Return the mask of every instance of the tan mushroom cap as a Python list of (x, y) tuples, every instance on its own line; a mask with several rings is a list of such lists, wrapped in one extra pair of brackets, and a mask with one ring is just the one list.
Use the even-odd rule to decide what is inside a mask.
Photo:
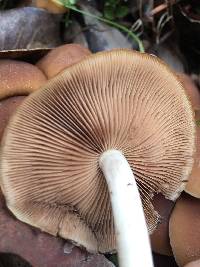
[[(194, 156), (194, 162), (191, 174), (190, 175), (188, 182), (186, 185), (185, 191), (189, 194), (195, 197), (200, 198), (200, 126), (196, 126), (196, 150)], [(199, 111), (195, 111), (195, 117), (196, 121), (200, 120), (200, 109)]]
[(160, 220), (158, 225), (154, 232), (152, 233), (150, 237), (152, 249), (154, 252), (159, 254), (169, 256), (173, 255), (172, 252), (169, 239), (169, 221), (170, 215), (174, 205), (174, 202), (173, 202), (169, 200), (165, 199), (165, 197), (160, 194), (158, 194), (153, 198), (152, 203), (155, 209), (159, 214), (160, 216)]
[(194, 261), (200, 258), (200, 233), (199, 229), (200, 223), (200, 200), (188, 195), (185, 192), (176, 203), (175, 207), (170, 218), (169, 229), (170, 237), (170, 241), (174, 255), (178, 265), (181, 267), (192, 261)]
[(161, 192), (166, 197), (173, 200), (177, 198), (182, 190), (191, 169), (194, 144), (194, 133), (195, 129), (192, 109), (181, 84), (165, 64), (155, 57), (149, 55), (127, 50), (115, 50), (95, 54), (74, 65), (47, 83), (43, 89), (29, 96), (20, 107), (8, 126), (4, 140), (1, 161), (1, 180), (3, 191), (9, 208), (19, 219), (54, 235), (58, 235), (74, 241), (90, 250), (104, 252), (116, 249), (115, 235), (110, 200), (105, 179), (99, 167), (98, 162), (100, 155), (108, 149), (119, 149), (125, 156), (134, 172), (141, 195), (150, 234), (154, 230), (159, 220), (159, 216), (151, 203), (151, 199), (155, 193)]
[(52, 0), (36, 0), (36, 5), (38, 8), (42, 8), (46, 9), (50, 12), (56, 14), (60, 14), (65, 13), (68, 9), (64, 7), (61, 3), (58, 2), (60, 1)]
[(18, 106), (22, 103), (25, 98), (25, 96), (16, 96), (6, 99), (2, 100), (0, 103), (0, 141), (2, 138), (4, 130), (6, 127), (11, 116), (15, 111)]
[(183, 73), (177, 73), (177, 74), (185, 89), (192, 104), (193, 109), (196, 110), (200, 110), (200, 91), (191, 78), (187, 75)]
[(46, 82), (46, 78), (42, 72), (35, 66), (31, 64), (25, 62), (13, 60), (0, 60), (0, 99), (3, 99), (11, 96), (20, 95), (26, 95), (35, 91), (42, 86)]
[(52, 50), (40, 60), (38, 61), (37, 65), (45, 74), (48, 78), (51, 78), (55, 76), (66, 68), (78, 62), (87, 56), (91, 54), (91, 52), (86, 48), (78, 44), (67, 44), (58, 47)]
[(185, 267), (200, 267), (200, 258), (199, 260), (191, 262), (184, 266)]

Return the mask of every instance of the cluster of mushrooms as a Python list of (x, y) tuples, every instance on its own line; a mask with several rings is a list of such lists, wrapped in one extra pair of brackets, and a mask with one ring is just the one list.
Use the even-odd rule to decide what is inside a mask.
[(174, 255), (177, 264), (181, 267), (194, 260), (200, 259), (200, 209), (199, 152), (199, 130), (196, 126), (195, 120), (200, 118), (200, 95), (196, 87), (187, 86), (187, 78), (177, 75), (167, 66), (155, 56), (124, 49), (120, 49), (92, 54), (86, 49), (74, 44), (59, 47), (51, 51), (34, 65), (16, 60), (0, 60), (1, 108), (0, 116), (1, 124), (1, 189), (8, 208), (16, 218), (47, 233), (67, 239), (93, 253), (99, 252), (104, 253), (118, 251), (119, 267), (153, 267), (151, 248), (156, 252), (167, 255)]

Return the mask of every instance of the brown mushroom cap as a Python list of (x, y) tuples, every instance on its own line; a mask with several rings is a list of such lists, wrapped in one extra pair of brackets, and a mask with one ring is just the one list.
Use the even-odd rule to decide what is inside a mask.
[(177, 198), (182, 190), (191, 169), (194, 144), (194, 133), (195, 127), (192, 109), (181, 84), (167, 66), (154, 56), (126, 50), (115, 50), (95, 54), (72, 66), (47, 83), (43, 89), (29, 96), (19, 108), (17, 112), (10, 122), (5, 135), (1, 160), (1, 176), (2, 188), (9, 208), (19, 219), (54, 235), (59, 235), (85, 246), (88, 250), (111, 251), (116, 248), (113, 220), (110, 201), (106, 183), (98, 164), (99, 156), (108, 149), (118, 149), (124, 154), (133, 170), (141, 195), (150, 233), (156, 228), (159, 216), (151, 203), (151, 199), (154, 194), (160, 192), (168, 198), (173, 200)]
[(46, 78), (42, 72), (35, 66), (31, 64), (25, 62), (13, 60), (0, 60), (0, 99), (1, 99), (16, 95), (26, 95), (32, 92), (37, 90), (40, 87), (46, 82)]
[(173, 202), (169, 200), (165, 199), (165, 197), (160, 194), (157, 194), (153, 199), (152, 203), (156, 211), (158, 212), (160, 216), (160, 220), (158, 225), (154, 232), (152, 233), (150, 237), (152, 249), (156, 253), (164, 255), (169, 256), (173, 255), (172, 252), (169, 239), (169, 221), (170, 215), (174, 205), (174, 202)]
[(45, 56), (40, 60), (38, 61), (37, 65), (45, 74), (49, 79), (55, 76), (66, 68), (78, 62), (87, 56), (91, 54), (91, 52), (86, 48), (78, 44), (67, 44), (58, 47), (52, 50)]
[(179, 266), (181, 267), (190, 262), (196, 260), (200, 258), (200, 233), (199, 229), (200, 221), (200, 200), (188, 195), (185, 192), (176, 203), (175, 207), (170, 218), (169, 229), (170, 241), (174, 256)]
[(192, 104), (193, 109), (196, 110), (200, 109), (200, 92), (198, 88), (190, 77), (190, 76), (187, 75), (183, 73), (177, 73), (177, 74), (185, 89)]
[(185, 267), (200, 267), (200, 260), (195, 261), (191, 262), (184, 266)]
[[(190, 175), (188, 182), (186, 185), (185, 191), (189, 194), (195, 197), (200, 198), (200, 126), (196, 126), (196, 150), (194, 156), (194, 162), (191, 174)], [(200, 110), (196, 111), (195, 112), (195, 117), (196, 121), (200, 120)]]
[(46, 9), (50, 12), (56, 14), (60, 14), (65, 13), (68, 9), (64, 7), (61, 3), (59, 5), (59, 1), (51, 0), (36, 0), (36, 5), (38, 8), (42, 8)]
[(0, 103), (0, 141), (3, 135), (4, 130), (6, 127), (11, 116), (16, 109), (22, 102), (25, 98), (25, 96), (16, 96), (6, 99), (2, 100)]

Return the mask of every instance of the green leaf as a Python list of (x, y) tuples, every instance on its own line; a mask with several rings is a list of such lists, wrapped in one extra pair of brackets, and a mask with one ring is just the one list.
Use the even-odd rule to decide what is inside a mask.
[(107, 254), (107, 256), (106, 257), (117, 267), (119, 266), (117, 256), (117, 254)]
[(129, 10), (127, 6), (123, 5), (119, 6), (118, 6), (115, 11), (115, 16), (118, 18), (122, 18), (126, 16), (129, 12)]
[(78, 0), (60, 0), (60, 4), (61, 2), (65, 7), (65, 5), (72, 6), (72, 7), (76, 5), (77, 1)]
[(105, 6), (104, 9), (104, 16), (106, 19), (113, 20), (115, 19), (115, 15), (113, 7), (109, 6)]
[(74, 5), (77, 3), (77, 0), (68, 0), (69, 4)]
[(109, 0), (105, 1), (105, 6), (111, 6), (116, 7), (118, 5), (119, 1), (120, 0)]

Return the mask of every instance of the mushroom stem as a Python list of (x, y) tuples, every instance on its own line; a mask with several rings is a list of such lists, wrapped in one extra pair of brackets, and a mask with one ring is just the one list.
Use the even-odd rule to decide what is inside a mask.
[(102, 154), (99, 160), (99, 165), (105, 176), (110, 194), (111, 201), (114, 219), (116, 236), (117, 242), (119, 263), (121, 267), (131, 267), (136, 266), (149, 267), (153, 266), (152, 256), (147, 228), (144, 214), (142, 204), (134, 175), (126, 159), (119, 150), (108, 150)]

